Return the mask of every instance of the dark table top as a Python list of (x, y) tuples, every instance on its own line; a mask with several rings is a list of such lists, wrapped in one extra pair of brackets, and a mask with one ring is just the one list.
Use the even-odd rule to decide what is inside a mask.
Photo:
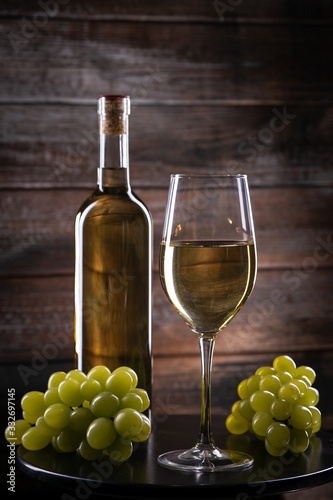
[[(153, 417), (153, 432), (147, 443), (139, 443), (132, 456), (126, 463), (119, 465), (112, 464), (107, 460), (100, 462), (87, 462), (74, 453), (58, 455), (50, 446), (38, 452), (28, 452), (21, 447), (18, 451), (17, 462), (29, 481), (33, 480), (41, 491), (46, 490), (48, 498), (61, 498), (67, 500), (74, 498), (93, 498), (97, 497), (120, 498), (182, 498), (195, 493), (196, 498), (235, 498), (243, 500), (318, 486), (333, 480), (333, 434), (321, 431), (316, 435), (307, 451), (299, 456), (289, 453), (282, 457), (272, 457), (266, 453), (262, 442), (248, 436), (228, 436), (222, 420), (220, 427), (215, 423), (216, 430), (215, 434), (216, 442), (220, 447), (237, 449), (251, 454), (255, 459), (253, 467), (237, 472), (225, 472), (197, 474), (180, 472), (166, 469), (157, 464), (157, 456), (161, 453), (175, 449), (192, 447), (196, 440), (199, 424), (199, 417), (182, 415), (172, 416)], [(67, 492), (67, 496), (59, 496), (59, 490)], [(58, 496), (51, 497), (58, 491)]]

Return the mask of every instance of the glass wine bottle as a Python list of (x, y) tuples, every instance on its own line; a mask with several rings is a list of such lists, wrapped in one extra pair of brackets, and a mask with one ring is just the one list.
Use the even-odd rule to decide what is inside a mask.
[(75, 224), (75, 355), (77, 368), (86, 372), (94, 366), (101, 364), (108, 366), (112, 370), (122, 365), (130, 366), (137, 372), (139, 380), (138, 385), (151, 393), (152, 266), (152, 223), (150, 214), (144, 203), (131, 191), (128, 160), (128, 116), (130, 112), (130, 100), (128, 96), (99, 96), (98, 105), (100, 144), (100, 162), (97, 171), (97, 188), (82, 205), (77, 214)]

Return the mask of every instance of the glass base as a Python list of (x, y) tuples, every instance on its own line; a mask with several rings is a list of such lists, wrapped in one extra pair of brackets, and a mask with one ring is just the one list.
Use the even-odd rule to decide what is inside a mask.
[(167, 468), (190, 472), (214, 472), (230, 470), (236, 470), (249, 467), (253, 465), (254, 459), (249, 455), (242, 452), (227, 450), (222, 450), (212, 445), (213, 446), (200, 447), (196, 445), (192, 448), (188, 450), (177, 450), (168, 452), (163, 454), (158, 457), (158, 463)]

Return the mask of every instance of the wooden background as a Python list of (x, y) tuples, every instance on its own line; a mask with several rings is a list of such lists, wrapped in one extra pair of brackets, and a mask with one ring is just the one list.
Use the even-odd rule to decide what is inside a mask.
[(42, 385), (51, 371), (71, 368), (73, 356), (73, 301), (74, 217), (79, 206), (96, 185), (97, 135), (96, 97), (102, 93), (127, 93), (133, 98), (130, 125), (130, 158), (132, 186), (150, 208), (155, 226), (154, 319), (154, 410), (164, 413), (199, 413), (200, 395), (199, 353), (196, 339), (171, 307), (161, 289), (158, 278), (157, 257), (170, 172), (205, 172), (246, 173), (249, 177), (257, 237), (259, 264), (257, 283), (249, 302), (217, 340), (213, 374), (213, 401), (215, 414), (224, 418), (236, 396), (236, 385), (259, 365), (270, 364), (276, 355), (288, 353), (299, 363), (310, 363), (318, 372), (316, 386), (320, 391), (325, 428), (333, 428), (332, 382), (333, 340), (333, 134), (333, 6), (331, 0), (176, 1), (146, 1), (56, 0), (52, 2), (16, 1), (0, 3), (0, 112), (0, 169), (1, 388), (15, 386), (19, 394)]

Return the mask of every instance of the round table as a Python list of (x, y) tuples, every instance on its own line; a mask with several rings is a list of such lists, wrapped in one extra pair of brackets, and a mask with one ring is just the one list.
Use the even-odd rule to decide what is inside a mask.
[(195, 442), (199, 424), (199, 417), (182, 415), (153, 416), (153, 431), (148, 442), (137, 444), (131, 458), (123, 464), (112, 464), (107, 458), (100, 462), (87, 462), (75, 453), (59, 454), (54, 451), (51, 445), (39, 452), (30, 452), (20, 446), (17, 453), (19, 466), (26, 474), (72, 491), (68, 498), (88, 498), (89, 494), (106, 495), (110, 498), (135, 498), (139, 499), (156, 498), (183, 498), (188, 495), (195, 494), (196, 498), (236, 498), (240, 500), (293, 491), (318, 486), (333, 480), (333, 434), (321, 431), (314, 436), (307, 451), (298, 455), (289, 452), (281, 457), (273, 457), (267, 454), (262, 442), (251, 436), (229, 436), (223, 424), (214, 431), (217, 444), (221, 447), (240, 450), (248, 453), (254, 457), (254, 465), (250, 468), (235, 472), (195, 473), (185, 473), (164, 468), (157, 464), (157, 455), (170, 450), (191, 447)]

